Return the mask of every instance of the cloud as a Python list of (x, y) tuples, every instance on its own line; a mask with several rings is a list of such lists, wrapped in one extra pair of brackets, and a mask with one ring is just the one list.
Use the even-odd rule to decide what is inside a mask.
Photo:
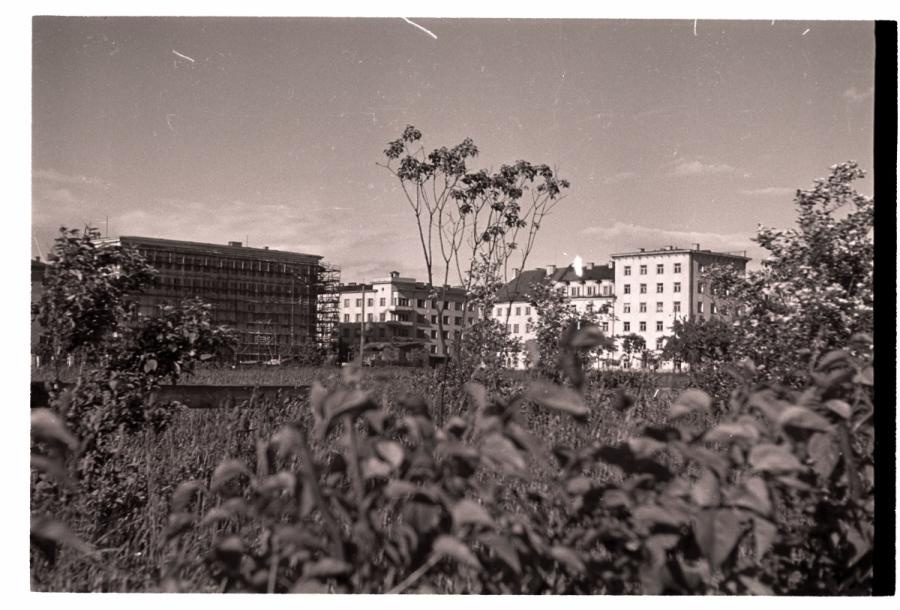
[(619, 172), (610, 176), (605, 176), (600, 178), (599, 181), (602, 184), (608, 185), (620, 183), (637, 177), (637, 173), (630, 171), (626, 171), (622, 172)]
[(51, 169), (39, 169), (32, 172), (33, 181), (47, 182), (57, 184), (79, 185), (87, 187), (97, 187), (105, 189), (110, 188), (111, 184), (99, 178), (80, 175), (75, 175), (67, 174)]
[(637, 251), (640, 248), (655, 249), (669, 245), (684, 248), (691, 248), (693, 244), (699, 243), (702, 249), (726, 252), (738, 252), (747, 251), (749, 256), (754, 256), (754, 252), (759, 252), (758, 248), (751, 240), (751, 234), (735, 233), (722, 233), (698, 231), (683, 231), (657, 228), (620, 222), (616, 222), (610, 226), (596, 226), (584, 228), (581, 232), (594, 238), (610, 253)]
[(787, 187), (762, 187), (764, 188), (750, 189), (743, 189), (738, 191), (739, 194), (747, 196), (793, 196), (796, 192), (797, 188)]
[(858, 89), (854, 86), (853, 86), (843, 92), (842, 97), (850, 103), (859, 103), (874, 95), (874, 86), (869, 87), (866, 89)]
[(699, 160), (693, 160), (681, 159), (668, 171), (667, 176), (679, 177), (705, 175), (712, 174), (737, 173), (738, 169), (730, 165), (722, 163), (705, 163)]

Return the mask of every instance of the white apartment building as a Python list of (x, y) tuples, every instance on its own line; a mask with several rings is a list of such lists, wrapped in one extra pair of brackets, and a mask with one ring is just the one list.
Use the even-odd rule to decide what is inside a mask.
[[(537, 313), (531, 304), (534, 292), (532, 286), (549, 278), (555, 287), (567, 296), (579, 312), (593, 311), (599, 314), (598, 322), (603, 330), (611, 335), (615, 333), (614, 303), (615, 298), (613, 265), (596, 265), (589, 261), (583, 266), (581, 274), (577, 274), (573, 266), (558, 268), (554, 265), (521, 272), (498, 292), (492, 317), (506, 326), (509, 333), (523, 344), (535, 338), (535, 328)], [(516, 368), (525, 368), (527, 353), (527, 349), (507, 365)]]
[[(346, 343), (358, 340), (365, 322), (367, 341), (385, 341), (394, 340), (422, 342), (432, 355), (441, 355), (441, 346), (448, 346), (459, 337), (463, 326), (465, 291), (460, 287), (445, 287), (444, 298), (447, 302), (446, 310), (441, 313), (442, 305), (440, 299), (433, 296), (431, 287), (412, 278), (400, 277), (398, 272), (391, 272), (389, 277), (376, 279), (370, 284), (349, 283), (340, 286), (340, 318), (339, 331), (341, 340)], [(443, 336), (441, 336), (438, 316), (442, 316)]]
[[(615, 314), (618, 326), (616, 333), (619, 337), (634, 333), (645, 339), (647, 350), (655, 351), (663, 349), (665, 338), (671, 334), (675, 319), (704, 319), (725, 314), (701, 275), (706, 267), (712, 265), (731, 265), (743, 272), (749, 259), (742, 255), (701, 250), (697, 244), (693, 250), (669, 246), (659, 249), (613, 254), (616, 293)], [(621, 347), (617, 357), (624, 359)], [(663, 363), (665, 369), (672, 363)]]

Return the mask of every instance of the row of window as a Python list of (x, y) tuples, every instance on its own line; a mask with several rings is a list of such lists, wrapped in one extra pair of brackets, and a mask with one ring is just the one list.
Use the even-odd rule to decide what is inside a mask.
[[(601, 296), (601, 287), (602, 289), (602, 296), (612, 296), (612, 288), (610, 285), (596, 286), (589, 285), (584, 287), (584, 296)], [(582, 296), (581, 285), (572, 285), (570, 288), (570, 295), (574, 297), (578, 297)]]
[[(647, 331), (647, 321), (640, 321), (638, 324), (638, 331)], [(664, 325), (663, 321), (657, 321), (655, 325), (656, 332), (662, 332), (664, 329)], [(625, 321), (623, 324), (623, 332), (629, 332), (632, 330), (631, 326), (631, 322)]]
[[(411, 322), (409, 315), (405, 314), (397, 314), (396, 321)], [(462, 326), (462, 317), (457, 316), (452, 318), (452, 323), (457, 326)], [(383, 322), (387, 321), (387, 312), (382, 312), (378, 314), (378, 321)], [(442, 316), (442, 323), (445, 325), (451, 325), (451, 320), (450, 316)], [(366, 322), (375, 322), (374, 314), (366, 313)], [(356, 313), (353, 322), (362, 322), (362, 313)], [(345, 323), (351, 322), (351, 314), (345, 313), (343, 319)], [(431, 315), (430, 320), (431, 324), (437, 324), (438, 315)], [(424, 315), (419, 315), (417, 319), (418, 323), (427, 323)]]
[[(436, 300), (420, 299), (414, 299), (417, 308), (422, 309), (426, 309), (430, 308), (437, 309), (441, 309), (441, 302)], [(391, 302), (392, 306), (409, 307), (413, 299), (398, 297), (394, 297)], [(462, 311), (463, 307), (461, 302), (452, 301), (447, 304), (447, 310)], [(386, 297), (379, 297), (379, 307), (385, 307), (387, 302)], [(355, 307), (363, 307), (363, 298), (355, 298)], [(366, 298), (366, 307), (374, 307), (374, 298)], [(351, 299), (346, 297), (343, 303), (344, 307), (350, 307)]]
[[(518, 316), (522, 315), (523, 306), (516, 306), (514, 309), (514, 315)], [(499, 307), (496, 310), (496, 317), (500, 318), (504, 316), (503, 308)], [(531, 306), (524, 306), (524, 315), (531, 315)], [(505, 310), (505, 315), (509, 316), (511, 311), (508, 306)]]
[[(681, 313), (681, 301), (674, 301), (672, 304), (672, 313)], [(640, 302), (638, 305), (638, 313), (647, 313), (647, 302)], [(664, 302), (656, 302), (655, 312), (660, 313), (664, 312)], [(632, 313), (631, 304), (626, 302), (627, 303), (623, 303), (623, 314)], [(697, 307), (697, 313), (704, 313), (704, 302), (698, 302)], [(714, 314), (720, 313), (716, 303), (711, 303), (711, 313)]]
[[(643, 264), (639, 266), (639, 275), (647, 275), (649, 265)], [(673, 263), (673, 273), (682, 273), (682, 263)], [(664, 264), (656, 264), (656, 273), (661, 274), (665, 273), (665, 268)], [(628, 276), (632, 275), (632, 266), (624, 266), (623, 271), (624, 275)]]

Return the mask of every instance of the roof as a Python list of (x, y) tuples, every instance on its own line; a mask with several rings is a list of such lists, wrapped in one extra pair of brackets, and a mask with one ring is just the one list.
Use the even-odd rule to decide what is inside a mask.
[(732, 252), (718, 252), (707, 249), (701, 250), (698, 248), (677, 248), (673, 246), (659, 248), (650, 250), (644, 249), (634, 252), (617, 253), (610, 255), (612, 258), (642, 256), (648, 256), (662, 254), (701, 254), (735, 259), (749, 261), (750, 257)]
[(117, 239), (99, 240), (108, 243), (118, 241), (124, 245), (156, 247), (162, 249), (191, 251), (198, 254), (205, 254), (247, 259), (277, 261), (281, 262), (292, 261), (315, 262), (320, 260), (324, 257), (318, 255), (244, 246), (217, 244), (137, 236), (121, 236)]
[(591, 268), (583, 267), (581, 276), (576, 274), (572, 264), (567, 267), (558, 269), (552, 274), (552, 280), (556, 282), (561, 281), (565, 282), (578, 281), (589, 281), (614, 280), (614, 268), (610, 265), (595, 265)]
[(542, 282), (547, 276), (546, 270), (541, 268), (520, 272), (515, 278), (499, 289), (496, 295), (496, 303), (530, 300), (534, 295), (533, 285)]

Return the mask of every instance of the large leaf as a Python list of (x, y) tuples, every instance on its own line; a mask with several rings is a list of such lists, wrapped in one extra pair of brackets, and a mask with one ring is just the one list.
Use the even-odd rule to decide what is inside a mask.
[(476, 569), (481, 569), (481, 565), (477, 558), (466, 545), (456, 538), (446, 535), (442, 535), (437, 538), (432, 547), (433, 554), (443, 557), (448, 557), (453, 559), (460, 563)]
[(802, 469), (802, 465), (786, 446), (769, 444), (760, 444), (752, 448), (749, 455), (749, 461), (751, 466), (758, 471), (778, 473), (798, 471)]
[(706, 412), (710, 410), (712, 405), (712, 399), (706, 392), (696, 389), (687, 389), (681, 393), (672, 405), (670, 411), (670, 417), (674, 418), (695, 412)]
[(304, 578), (316, 578), (323, 579), (335, 577), (350, 573), (352, 570), (352, 566), (346, 562), (342, 560), (330, 557), (324, 557), (317, 561), (305, 564), (303, 572)]
[(497, 432), (486, 437), (481, 444), (481, 452), (482, 456), (491, 466), (496, 467), (508, 474), (519, 475), (524, 473), (526, 467), (526, 463), (522, 454), (509, 439)]
[(33, 517), (31, 521), (30, 535), (33, 542), (43, 549), (53, 549), (57, 546), (66, 545), (85, 555), (93, 555), (95, 551), (92, 546), (84, 542), (76, 535), (71, 530), (64, 522), (48, 517)]
[(377, 405), (373, 400), (370, 393), (363, 390), (338, 388), (330, 392), (325, 399), (323, 407), (325, 429), (326, 433), (340, 417), (347, 415), (356, 416), (368, 410), (378, 409)]
[(577, 553), (571, 548), (560, 545), (556, 545), (550, 548), (550, 555), (557, 561), (566, 567), (569, 572), (575, 574), (580, 574), (585, 572), (586, 568), (584, 563)]
[(394, 468), (398, 468), (402, 465), (405, 453), (402, 446), (398, 443), (394, 441), (383, 440), (376, 443), (375, 448), (380, 457), (390, 464)]
[(520, 574), (522, 570), (521, 563), (516, 548), (508, 538), (494, 533), (485, 533), (478, 536), (478, 540), (486, 546), (504, 563), (516, 574)]
[(68, 431), (60, 418), (50, 410), (45, 408), (32, 409), (31, 416), (31, 433), (33, 438), (44, 441), (56, 443), (67, 448), (72, 451), (77, 450), (79, 445), (78, 440)]
[(493, 527), (494, 523), (486, 509), (475, 501), (468, 499), (462, 499), (455, 504), (450, 511), (454, 522), (458, 527), (467, 524), (475, 524)]
[(238, 477), (245, 476), (243, 477), (252, 478), (251, 472), (242, 462), (232, 459), (224, 461), (217, 466), (212, 475), (210, 486), (210, 491), (217, 491), (230, 481)]
[(754, 476), (743, 482), (731, 495), (729, 500), (732, 505), (750, 509), (766, 516), (770, 515), (772, 511), (772, 505), (768, 489), (764, 480), (758, 476)]
[(713, 472), (706, 468), (704, 468), (701, 475), (691, 488), (691, 498), (695, 504), (701, 507), (713, 507), (718, 506), (721, 502), (721, 496), (719, 480)]
[(585, 404), (582, 396), (574, 390), (546, 382), (539, 381), (531, 383), (527, 392), (527, 397), (543, 407), (567, 413), (577, 419), (585, 419), (589, 413), (589, 409)]
[(831, 426), (825, 418), (811, 410), (805, 407), (799, 406), (789, 406), (781, 412), (778, 418), (778, 424), (783, 428), (793, 427), (808, 430), (821, 431), (825, 432), (831, 430)]
[(757, 428), (748, 422), (731, 422), (720, 424), (716, 426), (705, 435), (704, 440), (710, 442), (728, 443), (740, 440), (744, 441), (753, 442), (757, 441), (759, 437), (759, 432)]
[(191, 480), (180, 483), (172, 494), (171, 505), (171, 512), (175, 513), (184, 511), (196, 493), (204, 488), (203, 484), (199, 481), (195, 480)]
[(830, 477), (840, 458), (840, 454), (833, 438), (830, 434), (824, 433), (818, 433), (811, 436), (807, 445), (807, 452), (812, 463), (812, 466), (819, 476), (826, 480)]
[(743, 532), (742, 517), (734, 509), (707, 509), (699, 512), (694, 519), (694, 532), (697, 543), (713, 569), (718, 568), (729, 556), (735, 548)]
[(778, 534), (778, 530), (775, 524), (766, 519), (755, 517), (753, 519), (753, 532), (755, 548), (755, 556), (757, 561), (761, 561), (765, 555), (772, 546)]

